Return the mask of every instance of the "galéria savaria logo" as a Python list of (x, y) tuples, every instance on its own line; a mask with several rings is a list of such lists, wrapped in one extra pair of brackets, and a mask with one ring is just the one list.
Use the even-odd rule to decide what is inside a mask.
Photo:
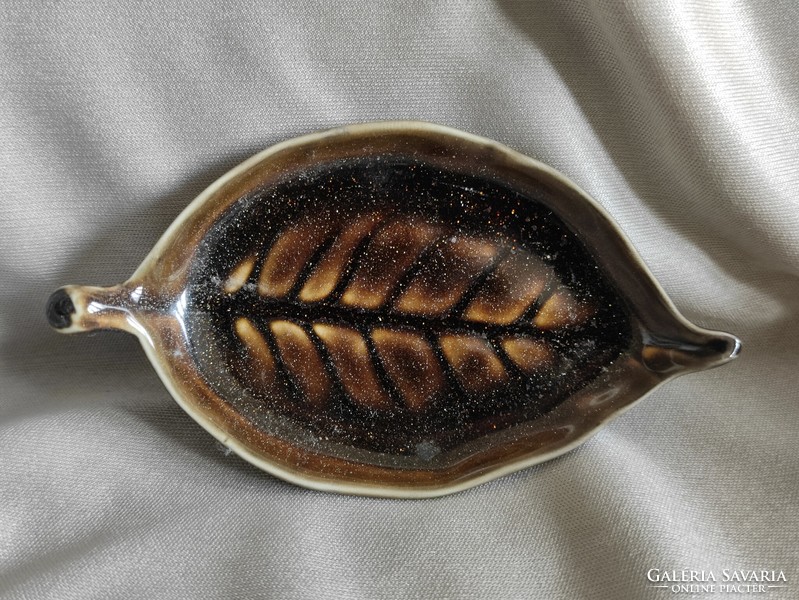
[(767, 570), (721, 569), (721, 571), (684, 569), (680, 570), (651, 568), (645, 574), (651, 588), (659, 588), (675, 594), (717, 593), (733, 594), (738, 593), (742, 594), (761, 593), (787, 588), (788, 584), (785, 574), (782, 570)]

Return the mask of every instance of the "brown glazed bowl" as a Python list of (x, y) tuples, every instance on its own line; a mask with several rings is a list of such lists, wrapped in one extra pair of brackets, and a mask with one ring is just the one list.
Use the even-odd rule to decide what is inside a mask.
[(293, 483), (320, 490), (388, 497), (429, 497), (455, 492), (558, 456), (586, 440), (594, 431), (671, 377), (725, 363), (736, 356), (741, 344), (733, 335), (697, 328), (678, 313), (614, 222), (588, 195), (555, 170), (497, 143), (445, 127), (415, 122), (390, 122), (350, 126), (283, 142), (253, 157), (212, 184), (175, 221), (129, 280), (111, 288), (67, 286), (52, 294), (47, 309), (50, 324), (63, 333), (115, 328), (136, 334), (164, 384), (183, 409), (214, 437), (255, 466)]

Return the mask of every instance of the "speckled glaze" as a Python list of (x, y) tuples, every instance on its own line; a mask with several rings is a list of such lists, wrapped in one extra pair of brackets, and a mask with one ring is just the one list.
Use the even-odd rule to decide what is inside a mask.
[(291, 140), (264, 151), (222, 177), (183, 211), (129, 281), (109, 289), (69, 285), (52, 294), (46, 311), (52, 326), (65, 333), (102, 328), (120, 329), (136, 334), (164, 383), (181, 406), (212, 435), (253, 464), (286, 480), (315, 489), (379, 496), (422, 497), (451, 493), (564, 453), (658, 385), (676, 375), (725, 363), (738, 353), (740, 342), (729, 334), (699, 329), (679, 315), (608, 215), (580, 189), (552, 169), (496, 143), (447, 128), (421, 123), (400, 122), (357, 125)]

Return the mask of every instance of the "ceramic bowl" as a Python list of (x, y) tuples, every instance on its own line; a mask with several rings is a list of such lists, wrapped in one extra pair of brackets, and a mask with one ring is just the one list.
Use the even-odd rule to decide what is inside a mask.
[(283, 479), (314, 489), (375, 496), (422, 497), (451, 493), (558, 456), (586, 440), (592, 433), (671, 377), (728, 362), (741, 346), (734, 336), (693, 326), (676, 310), (609, 215), (581, 189), (553, 169), (498, 143), (444, 127), (410, 121), (351, 126), (290, 140), (254, 156), (211, 185), (177, 218), (131, 278), (113, 288), (67, 286), (52, 294), (47, 310), (51, 325), (63, 333), (116, 328), (136, 335), (165, 385), (182, 408), (215, 438), (251, 463)]

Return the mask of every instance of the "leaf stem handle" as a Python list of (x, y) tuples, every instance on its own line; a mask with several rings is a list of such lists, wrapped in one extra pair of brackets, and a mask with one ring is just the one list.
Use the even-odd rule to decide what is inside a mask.
[(101, 287), (69, 285), (56, 290), (49, 298), (46, 307), (46, 314), (50, 326), (62, 333), (72, 333), (103, 329), (113, 329), (136, 333), (139, 328), (135, 316), (142, 293), (141, 288), (126, 284), (109, 287)]

